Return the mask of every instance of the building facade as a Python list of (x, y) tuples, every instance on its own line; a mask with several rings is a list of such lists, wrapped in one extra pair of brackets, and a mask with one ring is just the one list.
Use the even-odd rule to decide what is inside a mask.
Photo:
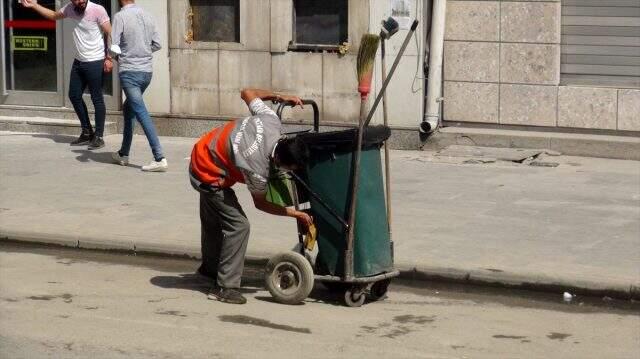
[[(382, 20), (393, 14), (404, 20), (416, 18), (422, 22), (412, 39), (388, 88), (390, 126), (399, 129), (416, 130), (423, 117), (426, 91), (425, 54), (428, 50), (429, 0), (137, 0), (139, 4), (155, 16), (165, 47), (154, 57), (154, 79), (145, 99), (152, 113), (178, 126), (181, 118), (231, 118), (245, 115), (247, 111), (238, 94), (243, 87), (263, 87), (312, 99), (319, 103), (322, 123), (334, 126), (351, 125), (357, 121), (360, 99), (357, 91), (356, 60), (360, 38), (364, 33), (379, 33)], [(640, 130), (640, 3), (636, 0), (490, 1), (448, 0), (446, 19), (442, 118), (446, 123), (457, 122), (509, 127), (567, 129), (605, 130), (628, 134)], [(15, 1), (3, 1), (2, 74), (3, 93), (0, 99), (0, 107), (72, 109), (66, 95), (69, 69), (73, 60), (71, 25), (64, 22), (49, 23), (22, 9)], [(122, 99), (116, 76), (109, 76), (105, 88), (109, 110), (120, 110)], [(404, 27), (387, 44), (387, 68), (391, 65), (408, 30)], [(312, 118), (307, 110), (287, 111), (286, 119), (293, 122)], [(92, 0), (103, 5), (112, 13), (118, 10), (117, 0)], [(380, 87), (380, 62), (378, 58), (374, 75), (374, 95)], [(62, 7), (68, 1), (40, 0), (41, 4), (54, 8)], [(380, 122), (381, 110), (374, 119)]]
[[(207, 10), (201, 1), (171, 0), (169, 9), (170, 39), (171, 112), (177, 113), (219, 116), (238, 116), (246, 113), (246, 108), (238, 96), (240, 89), (249, 86), (268, 88), (285, 93), (290, 93), (315, 100), (320, 108), (322, 122), (326, 124), (354, 123), (358, 118), (360, 99), (357, 89), (356, 60), (360, 38), (366, 32), (380, 32), (380, 21), (391, 14), (390, 1), (349, 0), (328, 2), (324, 1), (261, 0), (242, 0), (225, 3), (239, 6), (238, 15), (221, 19), (225, 24), (224, 28), (234, 28), (233, 19), (239, 19), (233, 35), (229, 35), (226, 42), (206, 41), (207, 34), (198, 35), (198, 17)], [(419, 50), (423, 48), (424, 33), (421, 29), (407, 50), (389, 91), (394, 126), (416, 127), (421, 119), (424, 95), (422, 67), (423, 57)], [(387, 60), (390, 66), (407, 31), (403, 30), (390, 41)], [(311, 114), (300, 111), (291, 113), (292, 119), (309, 119)], [(411, 12), (421, 18), (421, 3), (412, 2), (416, 7)]]

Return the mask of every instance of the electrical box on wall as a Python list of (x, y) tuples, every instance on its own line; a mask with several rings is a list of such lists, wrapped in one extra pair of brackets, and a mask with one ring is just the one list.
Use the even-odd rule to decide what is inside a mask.
[(400, 29), (404, 30), (408, 30), (410, 28), (412, 21), (412, 16), (411, 12), (415, 5), (415, 0), (390, 0), (391, 12), (391, 16), (400, 24)]

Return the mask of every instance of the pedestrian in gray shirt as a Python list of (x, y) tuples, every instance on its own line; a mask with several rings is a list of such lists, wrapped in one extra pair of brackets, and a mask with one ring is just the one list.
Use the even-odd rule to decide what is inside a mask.
[(115, 54), (118, 61), (120, 82), (126, 97), (123, 108), (124, 118), (123, 140), (120, 151), (111, 154), (114, 162), (124, 166), (128, 165), (130, 148), (132, 143), (134, 120), (137, 119), (140, 123), (148, 140), (155, 160), (148, 165), (142, 167), (142, 171), (162, 172), (167, 170), (168, 164), (159, 141), (153, 122), (144, 103), (143, 94), (151, 82), (153, 69), (152, 53), (161, 49), (160, 39), (152, 17), (136, 4), (134, 0), (119, 0), (122, 10), (113, 17), (111, 52)]

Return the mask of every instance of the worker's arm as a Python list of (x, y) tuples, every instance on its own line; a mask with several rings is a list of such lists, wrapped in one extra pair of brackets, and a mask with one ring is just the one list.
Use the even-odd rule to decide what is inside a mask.
[(30, 8), (34, 10), (42, 16), (50, 20), (58, 20), (64, 18), (64, 14), (59, 11), (54, 11), (43, 6), (37, 3), (37, 0), (22, 0), (21, 5), (26, 8)]
[(241, 91), (241, 97), (245, 102), (248, 107), (254, 99), (258, 98), (262, 100), (266, 100), (278, 102), (287, 102), (294, 105), (299, 105), (302, 109), (303, 105), (302, 100), (296, 96), (285, 95), (281, 95), (269, 90), (247, 88)]
[(292, 208), (286, 207), (282, 207), (271, 203), (266, 200), (266, 193), (251, 193), (254, 203), (256, 208), (262, 211), (273, 215), (293, 217), (300, 221), (307, 229), (311, 225), (313, 221), (311, 216), (304, 212), (296, 210)]

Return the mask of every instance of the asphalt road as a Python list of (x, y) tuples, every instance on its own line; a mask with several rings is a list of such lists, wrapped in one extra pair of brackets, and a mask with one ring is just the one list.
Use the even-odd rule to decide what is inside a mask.
[(249, 269), (244, 282), (248, 303), (242, 306), (225, 304), (205, 299), (208, 283), (192, 275), (198, 264), (194, 261), (48, 248), (17, 246), (3, 242), (0, 246), (0, 357), (8, 358), (343, 358), (636, 358), (640, 352), (640, 311), (636, 303), (603, 302), (599, 299), (577, 298), (570, 304), (563, 303), (560, 296), (531, 296), (521, 293), (485, 293), (463, 288), (418, 288), (395, 284), (384, 301), (369, 303), (360, 308), (343, 307), (339, 299), (318, 285), (304, 305), (288, 306), (274, 303), (262, 286), (259, 269)]

